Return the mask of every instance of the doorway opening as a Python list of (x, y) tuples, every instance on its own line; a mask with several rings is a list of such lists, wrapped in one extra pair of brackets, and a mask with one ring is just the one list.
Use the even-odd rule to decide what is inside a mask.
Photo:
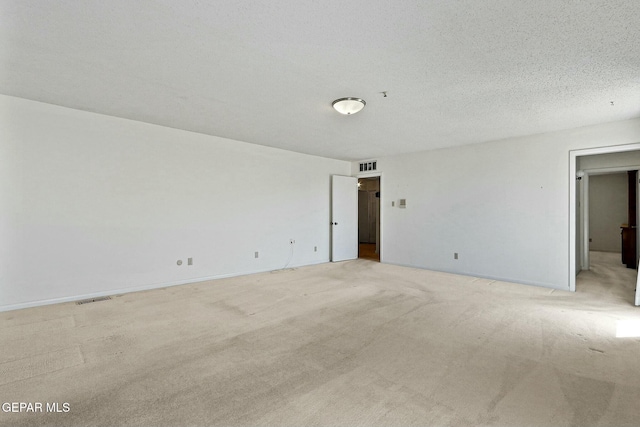
[[(634, 300), (636, 281), (636, 263), (638, 255), (636, 242), (637, 206), (637, 165), (631, 170), (626, 170), (628, 166), (597, 169), (580, 169), (577, 192), (580, 224), (579, 239), (582, 243), (580, 266), (576, 280), (576, 290), (608, 298), (615, 298), (628, 303)], [(603, 155), (590, 158), (578, 158), (578, 164), (592, 164), (605, 161), (608, 157)]]
[(380, 175), (375, 177), (358, 178), (358, 240), (359, 244), (358, 257), (380, 262)]
[[(593, 273), (598, 277), (597, 270), (609, 271), (608, 263), (603, 264), (603, 255), (612, 267), (622, 267), (620, 274), (624, 275), (627, 269), (636, 276), (635, 262), (638, 258), (640, 233), (628, 232), (636, 229), (638, 210), (638, 182), (637, 171), (640, 167), (640, 143), (627, 145), (602, 147), (570, 151), (569, 222), (570, 251), (569, 256), (569, 290), (576, 291), (576, 277), (580, 271), (583, 279)], [(626, 246), (624, 240), (637, 244), (628, 246), (633, 254), (622, 260), (622, 253)], [(591, 259), (592, 255), (597, 256), (596, 269), (592, 271)], [(590, 187), (603, 187), (596, 191), (590, 191)], [(622, 205), (621, 209), (613, 209), (615, 205)], [(607, 181), (618, 181), (614, 190), (613, 183)], [(623, 235), (626, 227), (627, 233)]]
[[(578, 216), (579, 227), (577, 243), (580, 247), (581, 256), (577, 263), (579, 270), (590, 270), (590, 252), (607, 252), (620, 254), (620, 261), (629, 268), (636, 269), (639, 252), (637, 242), (636, 232), (638, 209), (638, 187), (637, 178), (639, 165), (629, 170), (628, 167), (613, 167), (601, 169), (587, 169), (581, 170), (577, 191), (578, 205), (579, 209)], [(584, 159), (578, 158), (579, 162)]]

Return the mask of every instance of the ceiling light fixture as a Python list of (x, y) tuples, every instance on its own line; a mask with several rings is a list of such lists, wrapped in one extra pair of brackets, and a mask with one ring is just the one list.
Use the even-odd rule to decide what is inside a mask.
[(335, 110), (344, 115), (349, 115), (354, 114), (358, 112), (363, 109), (366, 103), (363, 99), (352, 97), (347, 97), (345, 98), (341, 98), (333, 101), (332, 105)]

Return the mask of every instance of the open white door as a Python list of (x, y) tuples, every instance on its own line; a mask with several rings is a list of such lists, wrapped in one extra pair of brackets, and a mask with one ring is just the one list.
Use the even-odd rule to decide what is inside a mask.
[(354, 259), (358, 258), (358, 197), (357, 178), (337, 175), (332, 175), (331, 198), (331, 261), (334, 262)]

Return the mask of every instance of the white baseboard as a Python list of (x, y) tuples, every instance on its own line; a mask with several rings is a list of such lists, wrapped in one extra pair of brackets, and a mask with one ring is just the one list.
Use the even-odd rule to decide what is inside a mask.
[[(96, 292), (50, 299), (33, 301), (22, 303), (0, 306), (0, 312), (10, 311), (41, 306), (77, 301), (81, 300), (143, 291), (168, 287), (214, 280), (262, 273), (274, 271), (278, 271), (280, 269), (267, 269), (248, 272), (233, 273), (211, 276), (187, 279), (178, 281), (168, 282), (123, 288)], [(321, 264), (328, 262), (325, 260), (302, 265), (293, 265), (286, 268), (288, 269)]]
[(502, 282), (532, 286), (558, 290), (563, 291), (570, 291), (566, 288), (553, 284), (541, 283), (542, 282), (525, 281), (518, 279), (511, 279), (502, 277), (477, 274), (473, 272), (461, 271), (451, 271), (424, 267), (407, 264), (391, 262), (384, 262), (387, 264), (420, 269), (443, 273), (468, 277), (484, 279)]

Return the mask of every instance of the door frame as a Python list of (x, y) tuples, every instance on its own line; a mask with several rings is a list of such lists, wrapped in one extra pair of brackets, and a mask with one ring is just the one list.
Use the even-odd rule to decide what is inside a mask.
[(367, 172), (363, 173), (359, 173), (354, 175), (353, 176), (359, 179), (362, 178), (379, 178), (379, 188), (380, 193), (379, 212), (380, 229), (379, 238), (379, 253), (380, 263), (384, 262), (383, 261), (383, 237), (384, 233), (383, 230), (384, 224), (383, 220), (384, 216), (384, 206), (383, 197), (384, 193), (383, 188), (383, 176), (382, 172)]
[(585, 149), (569, 150), (569, 243), (569, 290), (575, 293), (576, 287), (576, 260), (577, 253), (581, 248), (577, 248), (576, 217), (578, 211), (576, 201), (577, 158), (584, 156), (634, 151), (640, 151), (640, 143), (634, 143), (632, 144), (618, 145)]
[[(580, 227), (582, 237), (581, 242), (581, 246), (578, 250), (580, 254), (581, 264), (581, 270), (590, 270), (589, 240), (590, 236), (589, 230), (590, 224), (589, 208), (590, 206), (589, 191), (589, 180), (591, 176), (598, 175), (604, 175), (631, 171), (640, 170), (640, 165), (635, 166), (627, 166), (587, 169), (583, 169), (584, 175), (581, 180), (581, 188), (580, 190), (582, 203), (580, 204), (579, 211), (581, 222), (578, 226)], [(637, 213), (640, 206), (640, 200), (636, 196)], [(636, 241), (637, 252), (639, 252), (640, 247)], [(636, 193), (638, 193), (638, 183), (636, 183)], [(640, 238), (640, 233), (638, 234)]]

